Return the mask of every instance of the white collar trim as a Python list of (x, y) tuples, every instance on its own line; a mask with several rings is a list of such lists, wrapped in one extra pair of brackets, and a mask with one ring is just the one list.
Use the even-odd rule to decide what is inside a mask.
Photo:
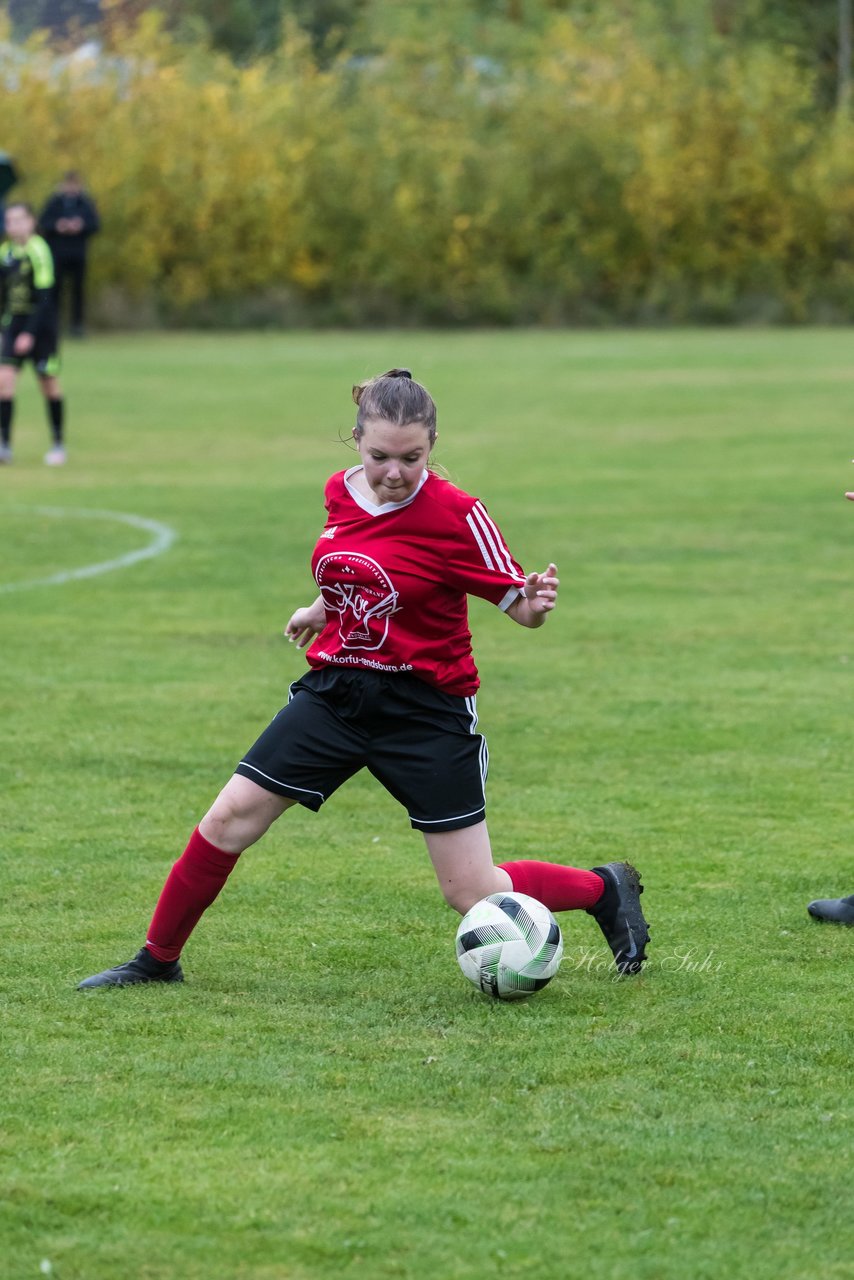
[(426, 466), (415, 491), (407, 498), (399, 502), (388, 502), (381, 504), (376, 504), (367, 499), (350, 483), (350, 479), (355, 473), (364, 469), (361, 463), (348, 469), (344, 474), (344, 482), (348, 493), (358, 506), (372, 516), (379, 516), (400, 510), (413, 502), (418, 495), (429, 476), (429, 472)]

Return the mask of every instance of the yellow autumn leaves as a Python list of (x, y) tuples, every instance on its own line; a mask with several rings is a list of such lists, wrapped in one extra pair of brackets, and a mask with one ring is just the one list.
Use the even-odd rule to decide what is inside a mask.
[(101, 315), (117, 323), (159, 319), (242, 322), (539, 322), (836, 318), (854, 314), (854, 131), (816, 110), (809, 78), (781, 50), (718, 48), (698, 63), (664, 61), (617, 27), (591, 46), (567, 20), (559, 18), (520, 64), (484, 65), (450, 46), (393, 42), (378, 58), (340, 58), (319, 69), (307, 41), (292, 29), (274, 56), (244, 68), (208, 51), (177, 45), (149, 17), (123, 38), (119, 51), (60, 63), (36, 42), (0, 67), (2, 138), (23, 171), (21, 194), (40, 204), (63, 169), (78, 166), (101, 207), (105, 226), (93, 257), (93, 294)]

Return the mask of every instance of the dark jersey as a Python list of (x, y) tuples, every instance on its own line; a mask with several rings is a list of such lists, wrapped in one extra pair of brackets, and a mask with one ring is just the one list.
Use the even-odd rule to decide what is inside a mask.
[[(100, 219), (94, 201), (85, 192), (69, 193), (58, 191), (49, 199), (39, 218), (39, 227), (56, 259), (66, 261), (84, 261), (86, 254), (86, 249), (89, 238), (100, 230)], [(71, 234), (60, 234), (57, 229), (58, 220), (80, 218), (82, 225), (79, 231)]]
[(54, 271), (53, 260), (47, 243), (39, 235), (33, 235), (23, 246), (7, 240), (0, 244), (0, 292), (2, 296), (2, 324), (5, 328), (16, 318), (20, 318), (20, 330), (34, 333), (53, 319), (53, 301)]

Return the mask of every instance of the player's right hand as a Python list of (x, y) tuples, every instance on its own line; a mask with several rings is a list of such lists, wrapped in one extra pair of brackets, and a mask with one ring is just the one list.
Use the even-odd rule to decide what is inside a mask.
[(299, 649), (305, 648), (313, 641), (323, 628), (326, 618), (321, 598), (310, 606), (298, 609), (289, 620), (284, 630), (285, 637)]

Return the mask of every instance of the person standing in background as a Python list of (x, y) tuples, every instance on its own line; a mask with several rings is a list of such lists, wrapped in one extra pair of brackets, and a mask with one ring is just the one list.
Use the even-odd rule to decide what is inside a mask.
[(100, 230), (100, 220), (94, 200), (84, 190), (78, 173), (72, 170), (67, 172), (55, 192), (46, 203), (39, 220), (39, 227), (50, 248), (54, 260), (57, 315), (61, 318), (64, 283), (68, 279), (71, 289), (71, 337), (85, 337), (85, 278), (87, 262), (87, 247), (89, 238)]
[(48, 246), (35, 232), (35, 217), (31, 206), (23, 202), (13, 202), (6, 207), (4, 218), (6, 237), (0, 245), (0, 438), (0, 464), (6, 465), (12, 462), (11, 435), (18, 373), (27, 359), (33, 363), (46, 406), (53, 443), (44, 460), (48, 466), (62, 466), (66, 461), (64, 442), (64, 400), (58, 377), (59, 362), (53, 264)]

